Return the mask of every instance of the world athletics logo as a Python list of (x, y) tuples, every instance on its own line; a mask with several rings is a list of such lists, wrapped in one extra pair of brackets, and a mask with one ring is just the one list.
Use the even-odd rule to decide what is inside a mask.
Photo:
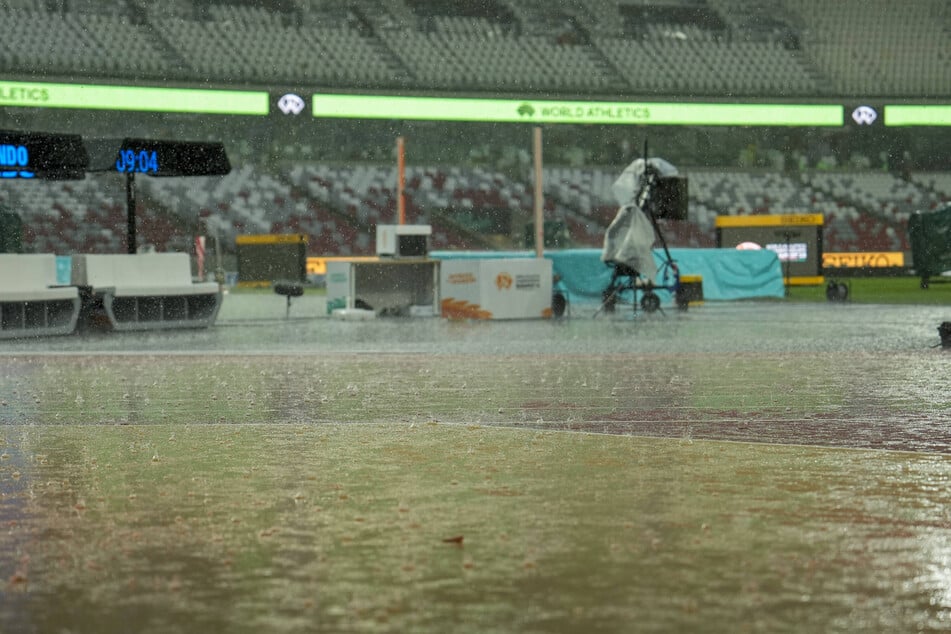
[(48, 101), (50, 97), (49, 90), (45, 88), (26, 85), (6, 85), (0, 84), (0, 102), (8, 104), (17, 105), (42, 104)]

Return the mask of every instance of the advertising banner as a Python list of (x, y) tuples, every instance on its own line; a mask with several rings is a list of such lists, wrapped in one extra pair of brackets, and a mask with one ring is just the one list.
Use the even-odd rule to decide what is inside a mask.
[(551, 317), (552, 273), (552, 262), (545, 258), (526, 258), (522, 259), (471, 259), (447, 260), (442, 262), (440, 284), (442, 317), (468, 319), (534, 319)]

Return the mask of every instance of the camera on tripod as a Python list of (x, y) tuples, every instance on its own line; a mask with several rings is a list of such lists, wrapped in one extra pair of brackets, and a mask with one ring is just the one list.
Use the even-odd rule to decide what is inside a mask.
[(657, 219), (686, 220), (688, 211), (688, 181), (686, 177), (677, 175), (661, 176), (655, 167), (648, 162), (646, 169), (645, 187), (647, 188), (647, 195), (642, 206), (643, 211)]

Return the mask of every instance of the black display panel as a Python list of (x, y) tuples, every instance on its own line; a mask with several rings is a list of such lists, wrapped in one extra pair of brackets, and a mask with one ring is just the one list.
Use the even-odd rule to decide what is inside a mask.
[(0, 131), (0, 179), (80, 180), (84, 178), (89, 164), (89, 158), (81, 137), (77, 135), (6, 131)]
[(688, 211), (688, 181), (686, 177), (676, 176), (658, 178), (653, 184), (650, 199), (650, 210), (656, 218), (661, 218), (673, 220), (686, 220)]
[(125, 174), (142, 174), (158, 177), (177, 177), (227, 175), (231, 169), (223, 144), (219, 142), (197, 142), (125, 138), (115, 139), (87, 140), (87, 144), (92, 161), (91, 171), (114, 172)]
[(429, 235), (397, 235), (397, 255), (405, 257), (424, 257), (428, 255), (429, 239)]
[(814, 278), (822, 275), (822, 225), (800, 225), (730, 226), (717, 228), (718, 247), (727, 248), (759, 248), (771, 250), (776, 253), (784, 272), (784, 276), (795, 278)]
[(291, 234), (292, 235), (239, 236), (237, 242), (237, 257), (238, 283), (244, 285), (253, 285), (272, 284), (278, 282), (294, 282), (303, 283), (306, 279), (306, 239), (303, 235)]

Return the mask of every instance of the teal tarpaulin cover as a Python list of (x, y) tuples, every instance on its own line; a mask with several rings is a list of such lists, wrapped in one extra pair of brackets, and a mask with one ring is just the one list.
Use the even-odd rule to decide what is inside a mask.
[(71, 256), (56, 256), (56, 266), (57, 284), (67, 286), (72, 284), (71, 278), (72, 272), (72, 260)]
[[(702, 277), (704, 300), (733, 300), (772, 297), (784, 297), (785, 291), (781, 264), (776, 254), (768, 250), (701, 249), (673, 248), (669, 250), (672, 258), (678, 265), (681, 275), (698, 275)], [(608, 286), (613, 270), (600, 260), (601, 249), (571, 249), (558, 251), (545, 251), (545, 257), (552, 260), (554, 273), (561, 278), (560, 287), (567, 291), (571, 301), (600, 303), (602, 291)], [(536, 256), (532, 251), (436, 251), (429, 254), (434, 259), (486, 258), (519, 258)], [(663, 267), (664, 257), (662, 249), (654, 249), (654, 257), (659, 269)], [(663, 285), (663, 278), (654, 282)]]

